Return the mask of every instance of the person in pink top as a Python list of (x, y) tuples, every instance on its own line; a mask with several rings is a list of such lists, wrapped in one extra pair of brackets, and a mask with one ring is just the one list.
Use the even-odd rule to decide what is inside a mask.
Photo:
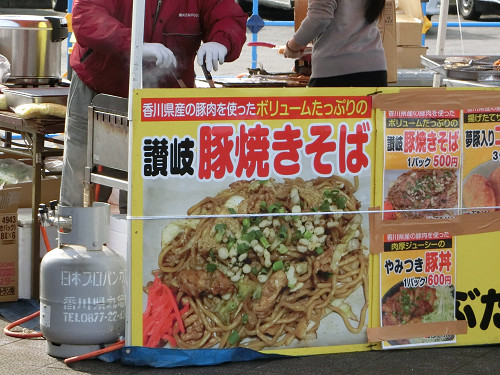
[(385, 0), (309, 0), (307, 14), (305, 18), (293, 36), (286, 44), (284, 55), (289, 58), (297, 58), (301, 56), (303, 48), (311, 42), (313, 46), (311, 58), (311, 76), (307, 86), (331, 87), (336, 86), (353, 86), (370, 87), (387, 86), (387, 64), (380, 34), (377, 26), (377, 22), (385, 6)]

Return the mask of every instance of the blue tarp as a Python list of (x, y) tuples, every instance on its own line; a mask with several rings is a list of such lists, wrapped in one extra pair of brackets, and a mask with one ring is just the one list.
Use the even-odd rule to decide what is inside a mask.
[(243, 348), (221, 349), (193, 349), (185, 350), (181, 349), (151, 348), (132, 346), (128, 346), (113, 352), (102, 355), (98, 358), (107, 362), (120, 362), (124, 365), (131, 366), (144, 366), (160, 368), (169, 368), (185, 366), (199, 366), (216, 365), (228, 362), (234, 362), (249, 361), (259, 359), (267, 359), (286, 358), (287, 356), (272, 354), (265, 354), (252, 350)]
[[(40, 306), (39, 301), (34, 299), (19, 299), (18, 301), (10, 302), (4, 302), (0, 303), (0, 315), (10, 322), (13, 322), (30, 315), (39, 310)], [(39, 321), (38, 317), (20, 325), (21, 327), (33, 330), (40, 331)]]

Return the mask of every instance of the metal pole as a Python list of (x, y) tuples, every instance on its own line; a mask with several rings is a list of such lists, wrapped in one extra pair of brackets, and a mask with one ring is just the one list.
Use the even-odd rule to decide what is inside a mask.
[(132, 117), (133, 89), (142, 89), (142, 58), (144, 35), (145, 4), (145, 0), (133, 0), (133, 10), (132, 23), (131, 44), (130, 67), (129, 85), (128, 116), (128, 120), (132, 122)]
[[(128, 107), (129, 140), (128, 149), (128, 174), (127, 217), (132, 209), (132, 172), (132, 162), (133, 128), (132, 124), (133, 112), (133, 89), (142, 89), (142, 58), (144, 35), (145, 3), (146, 0), (133, 0), (133, 10), (131, 40), (131, 48), (129, 86)], [(127, 220), (127, 251), (128, 287), (126, 293), (126, 320), (125, 339), (126, 345), (132, 345), (132, 335), (131, 331), (132, 323), (132, 279), (131, 266), (132, 262), (131, 235), (131, 220)]]
[[(252, 47), (252, 69), (256, 69), (257, 67), (257, 49), (254, 45), (254, 47)], [(253, 0), (252, 7), (252, 15), (258, 15), (259, 13), (259, 7), (258, 0)], [(252, 32), (252, 41), (255, 42), (259, 39), (256, 32)]]
[[(500, 27), (500, 22), (486, 22), (488, 21), (482, 22), (447, 22), (447, 27)], [(440, 23), (438, 22), (432, 22), (432, 27), (439, 27)]]
[[(436, 51), (436, 55), (440, 55), (444, 54), (444, 45), (446, 34), (447, 23), (449, 4), (449, 0), (441, 0), (439, 18), (439, 22), (437, 38)], [(441, 79), (439, 74), (435, 73), (433, 79), (433, 87), (439, 87), (441, 83)]]
[(446, 36), (447, 24), (448, 14), (449, 0), (441, 0), (439, 17), (438, 34), (437, 33), (436, 55), (440, 55), (444, 53), (444, 45)]

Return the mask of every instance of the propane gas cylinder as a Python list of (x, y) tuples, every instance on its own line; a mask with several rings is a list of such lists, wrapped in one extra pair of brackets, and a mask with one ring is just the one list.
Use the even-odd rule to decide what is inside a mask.
[(96, 202), (92, 207), (80, 207), (58, 206), (56, 212), (56, 221), (60, 228), (58, 232), (59, 245), (43, 257), (40, 270), (40, 329), (47, 341), (49, 355), (62, 358), (80, 355), (99, 349), (104, 345), (113, 343), (122, 338), (125, 331), (125, 307), (126, 263), (123, 257), (105, 246), (109, 236), (109, 207), (107, 203)]

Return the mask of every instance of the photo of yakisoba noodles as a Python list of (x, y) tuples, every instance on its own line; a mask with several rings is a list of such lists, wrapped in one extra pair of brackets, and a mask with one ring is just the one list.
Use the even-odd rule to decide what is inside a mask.
[(390, 182), (387, 195), (384, 204), (385, 210), (394, 210), (383, 216), (388, 219), (406, 219), (427, 218), (444, 215), (453, 215), (452, 210), (444, 211), (435, 209), (456, 208), (458, 203), (458, 184), (456, 171), (452, 169), (421, 169), (417, 170), (411, 170), (399, 175), (395, 180)]
[[(358, 186), (338, 176), (305, 181), (299, 178), (277, 182), (273, 180), (259, 181), (238, 181), (214, 197), (208, 197), (189, 209), (189, 215), (259, 213), (263, 216), (224, 217), (181, 220), (169, 224), (162, 232), (162, 250), (159, 256), (159, 270), (153, 270), (156, 283), (168, 286), (177, 303), (176, 307), (182, 315), (183, 332), (178, 329), (173, 331), (170, 345), (185, 348), (233, 347), (238, 346), (259, 350), (266, 347), (288, 346), (295, 340), (315, 340), (321, 320), (331, 313), (339, 314), (348, 330), (355, 335), (364, 328), (368, 303), (368, 261), (362, 243), (362, 215), (353, 211), (359, 210), (360, 204), (354, 195)], [(357, 288), (362, 288), (359, 306), (351, 306), (345, 301)], [(293, 212), (298, 215), (273, 215)], [(163, 338), (157, 346), (167, 343)], [(328, 211), (337, 212), (329, 215), (322, 213)], [(305, 215), (306, 212), (318, 212), (313, 215)], [(152, 286), (151, 281), (145, 289)]]

